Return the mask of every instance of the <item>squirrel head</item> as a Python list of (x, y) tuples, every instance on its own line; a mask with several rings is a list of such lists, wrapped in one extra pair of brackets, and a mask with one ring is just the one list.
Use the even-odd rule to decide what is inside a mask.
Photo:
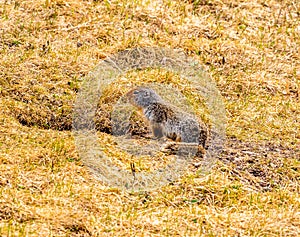
[(130, 102), (131, 103), (136, 106), (141, 108), (145, 108), (154, 103), (163, 101), (161, 97), (152, 89), (147, 87), (137, 87), (137, 88), (130, 90), (126, 95)]

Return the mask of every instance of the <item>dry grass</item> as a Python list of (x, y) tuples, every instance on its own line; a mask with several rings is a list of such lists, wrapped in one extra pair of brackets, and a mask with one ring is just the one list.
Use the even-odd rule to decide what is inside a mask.
[[(0, 1), (0, 56), (0, 236), (220, 236), (300, 236), (300, 230), (300, 67), (300, 4), (297, 0), (277, 1), (204, 1), (141, 1), (109, 0), (99, 1), (77, 1), (45, 0), (46, 1)], [(96, 66), (105, 56), (127, 48), (156, 45), (173, 48), (181, 48), (204, 64), (214, 79), (225, 100), (228, 119), (227, 144), (217, 164), (205, 180), (199, 178), (196, 172), (186, 176), (177, 182), (154, 192), (133, 194), (106, 187), (93, 179), (87, 168), (83, 166), (76, 152), (71, 129), (73, 104), (83, 76)]]

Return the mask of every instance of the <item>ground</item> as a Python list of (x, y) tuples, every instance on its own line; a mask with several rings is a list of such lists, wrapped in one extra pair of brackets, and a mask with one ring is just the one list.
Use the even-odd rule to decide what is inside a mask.
[[(14, 1), (0, 1), (0, 55), (0, 230), (1, 236), (300, 236), (300, 51), (300, 3), (296, 1), (238, 1), (191, 1), (127, 1), (123, 0), (85, 1), (36, 0)], [(214, 81), (224, 100), (227, 118), (226, 141), (224, 149), (210, 173), (203, 178), (194, 170), (180, 179), (154, 191), (144, 192), (129, 192), (109, 187), (95, 179), (78, 154), (71, 129), (74, 103), (85, 76), (105, 57), (129, 48), (158, 46), (182, 50), (202, 64)], [(109, 119), (112, 104), (124, 93), (126, 88), (113, 85), (100, 101), (97, 116), (97, 127), (102, 138), (101, 145), (108, 148), (112, 147)], [(155, 72), (134, 72), (120, 79), (123, 83), (132, 82), (138, 74), (141, 81), (154, 77), (165, 80), (174, 76), (161, 72), (160, 77)], [(185, 84), (176, 83), (177, 78), (172, 84), (188, 98), (194, 98)]]

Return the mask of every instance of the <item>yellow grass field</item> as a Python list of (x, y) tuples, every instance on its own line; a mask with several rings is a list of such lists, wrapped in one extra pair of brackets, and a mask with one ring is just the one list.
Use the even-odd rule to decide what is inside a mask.
[[(300, 0), (252, 0), (248, 1), (236, 0), (175, 0), (93, 0), (23, 0), (0, 0), (0, 236), (300, 236)], [(72, 117), (76, 96), (83, 82), (83, 78), (107, 56), (129, 48), (158, 46), (173, 49), (180, 49), (203, 65), (216, 84), (224, 100), (227, 119), (226, 144), (211, 172), (203, 180), (194, 169), (181, 179), (153, 191), (145, 192), (130, 192), (110, 187), (96, 180), (78, 155), (72, 132)], [(127, 89), (113, 85), (108, 90), (117, 92), (113, 96), (107, 92), (99, 102), (98, 125), (102, 145), (114, 155), (110, 130), (108, 123), (112, 105)], [(135, 72), (121, 79), (127, 81), (157, 79), (163, 81), (169, 78), (168, 73), (152, 71), (147, 73)], [(183, 92), (186, 85), (182, 84), (177, 88)]]

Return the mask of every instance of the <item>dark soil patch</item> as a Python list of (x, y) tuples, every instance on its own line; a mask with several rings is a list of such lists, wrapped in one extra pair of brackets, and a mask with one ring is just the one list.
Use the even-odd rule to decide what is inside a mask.
[(300, 150), (273, 144), (271, 142), (261, 143), (244, 142), (232, 137), (228, 137), (224, 149), (219, 158), (222, 162), (229, 166), (233, 175), (243, 182), (254, 186), (260, 190), (264, 190), (266, 191), (283, 186), (286, 186), (288, 183), (299, 182), (300, 178), (299, 172), (300, 168), (299, 164), (300, 158)]

